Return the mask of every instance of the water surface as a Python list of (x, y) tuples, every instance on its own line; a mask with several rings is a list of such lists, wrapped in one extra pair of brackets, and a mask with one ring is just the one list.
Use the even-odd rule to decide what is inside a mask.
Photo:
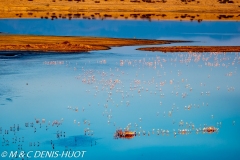
[[(136, 51), (136, 47), (116, 47), (106, 51), (97, 51), (85, 53), (68, 54), (46, 53), (23, 53), (13, 52), (16, 56), (10, 57), (2, 56), (0, 60), (0, 101), (1, 113), (0, 129), (1, 142), (0, 151), (44, 151), (87, 151), (82, 159), (190, 159), (239, 159), (240, 143), (240, 137), (238, 133), (240, 129), (240, 103), (239, 99), (240, 91), (239, 75), (238, 71), (240, 60), (239, 53), (216, 54), (212, 53), (165, 53)], [(175, 24), (179, 26), (186, 25), (195, 28), (196, 32), (216, 31), (213, 26), (219, 25), (223, 32), (225, 23), (216, 24), (215, 22), (202, 23), (158, 22), (130, 22), (124, 26), (123, 22), (113, 21), (124, 28), (118, 31), (104, 33), (90, 32), (96, 36), (133, 37), (132, 32), (125, 32), (131, 24), (143, 29), (142, 24), (154, 27), (164, 25), (168, 29), (172, 28), (166, 25)], [(214, 36), (208, 34), (203, 36), (206, 41), (200, 41), (184, 45), (193, 45), (212, 44), (217, 45), (230, 44), (237, 45), (238, 35), (230, 35)], [(192, 34), (182, 34), (187, 32), (182, 31), (169, 37), (167, 33), (157, 35), (152, 28), (147, 35), (138, 31), (136, 37), (147, 38), (158, 38), (162, 37), (188, 39), (197, 39), (200, 35)], [(114, 139), (116, 129), (128, 127), (132, 130), (141, 134), (131, 139)], [(0, 20), (2, 24), (22, 26), (28, 26), (24, 20)], [(210, 134), (199, 131), (205, 126), (212, 126), (219, 128), (218, 132)], [(22, 30), (12, 30), (0, 25), (4, 32), (19, 33), (32, 33)], [(97, 21), (71, 21), (71, 23), (81, 23), (86, 25), (99, 22)], [(238, 26), (233, 22), (228, 24), (234, 28), (231, 32), (239, 34)], [(55, 122), (61, 122), (61, 126), (51, 125)], [(45, 23), (60, 23), (60, 21), (47, 21)], [(187, 134), (180, 134), (183, 129), (188, 130)], [(197, 27), (209, 26), (202, 30)], [(52, 33), (60, 35), (60, 31)], [(45, 118), (45, 124), (41, 120)], [(16, 132), (11, 131), (15, 127)], [(178, 31), (178, 27), (173, 27)], [(40, 31), (44, 34), (48, 32)], [(184, 125), (179, 125), (182, 121)], [(125, 33), (125, 36), (119, 33)], [(8, 130), (8, 134), (4, 133)]]

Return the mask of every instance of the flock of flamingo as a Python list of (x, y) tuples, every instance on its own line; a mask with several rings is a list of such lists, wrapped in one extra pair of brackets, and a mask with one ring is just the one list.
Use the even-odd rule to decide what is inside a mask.
[[(67, 124), (72, 122), (76, 128), (82, 127), (82, 135), (94, 137), (98, 136), (94, 126), (98, 120), (97, 115), (105, 118), (106, 124), (100, 124), (110, 129), (111, 137), (118, 139), (130, 139), (145, 136), (171, 135), (174, 137), (191, 134), (206, 134), (215, 134), (221, 131), (222, 121), (208, 125), (204, 123), (200, 124), (184, 120), (185, 114), (190, 112), (195, 109), (200, 109), (204, 107), (211, 107), (212, 104), (208, 102), (209, 98), (217, 92), (224, 92), (233, 93), (237, 89), (233, 83), (225, 86), (214, 86), (208, 87), (208, 80), (219, 75), (231, 78), (236, 78), (240, 61), (240, 53), (172, 53), (169, 55), (162, 55), (150, 56), (146, 55), (144, 58), (124, 59), (115, 58), (113, 62), (111, 59), (99, 59), (94, 62), (90, 61), (89, 62), (51, 61), (44, 61), (43, 64), (51, 67), (53, 65), (61, 65), (72, 71), (76, 76), (72, 78), (83, 88), (75, 88), (80, 91), (84, 89), (84, 93), (88, 98), (84, 101), (88, 101), (88, 105), (82, 105), (74, 106), (70, 104), (62, 107), (66, 108), (66, 116), (70, 113), (80, 116), (92, 108), (96, 108), (103, 111), (81, 121), (73, 116), (71, 122), (68, 121), (60, 115), (59, 119), (53, 120), (49, 120), (46, 118), (36, 118), (24, 124), (15, 124), (6, 128), (0, 127), (0, 131), (2, 148), (13, 145), (19, 150), (23, 150), (25, 142), (29, 143), (27, 147), (40, 147), (44, 142), (36, 141), (29, 141), (27, 136), (23, 136), (19, 133), (25, 130), (30, 130), (33, 134), (37, 134), (38, 130), (41, 134), (48, 134), (51, 129), (55, 127), (55, 139), (49, 141), (48, 145), (50, 145), (52, 149), (56, 149), (55, 140), (69, 137)], [(191, 71), (191, 67), (199, 68), (199, 70), (203, 70), (205, 76), (200, 83), (195, 84), (195, 76), (198, 77), (197, 73), (187, 73), (187, 70), (182, 69), (182, 65)], [(167, 124), (171, 123), (170, 128), (162, 128), (156, 123), (151, 124), (145, 123), (146, 117), (150, 117), (149, 119), (165, 118)], [(143, 106), (140, 110), (146, 110), (146, 114), (139, 115), (138, 111), (142, 113), (138, 108), (141, 103), (145, 104), (147, 100), (151, 101), (150, 106)], [(189, 100), (194, 96), (198, 98), (201, 97), (201, 100), (195, 103)], [(222, 72), (210, 72), (213, 74), (208, 73), (216, 68), (221, 68)], [(122, 121), (128, 121), (128, 117), (131, 121), (122, 126)], [(216, 115), (210, 114), (209, 118), (214, 119)], [(100, 96), (101, 102), (96, 100)], [(184, 101), (185, 105), (179, 104)], [(129, 112), (133, 110), (136, 114)], [(232, 125), (236, 124), (234, 119)], [(95, 143), (91, 141), (91, 146)], [(65, 148), (69, 148), (66, 144)]]

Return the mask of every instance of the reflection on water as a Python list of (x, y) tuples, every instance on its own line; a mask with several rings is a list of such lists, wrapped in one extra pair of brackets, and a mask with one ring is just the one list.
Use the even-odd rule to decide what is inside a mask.
[[(2, 104), (0, 116), (1, 150), (21, 150), (74, 151), (78, 150), (86, 151), (84, 158), (89, 159), (103, 158), (108, 159), (136, 158), (141, 159), (158, 159), (162, 158), (175, 159), (179, 157), (188, 158), (193, 156), (197, 159), (203, 159), (207, 153), (208, 159), (223, 158), (239, 159), (240, 139), (238, 132), (240, 128), (239, 122), (240, 118), (239, 100), (240, 90), (238, 67), (240, 58), (238, 53), (219, 54), (213, 53), (164, 53), (136, 51), (134, 47), (117, 47), (112, 50), (75, 54), (47, 54), (21, 55), (16, 58), (5, 58), (0, 60), (1, 70), (0, 84), (6, 88), (1, 91), (0, 99)], [(137, 132), (135, 137), (128, 139), (122, 138), (118, 139), (114, 138), (116, 130), (127, 130)], [(7, 92), (8, 88), (12, 92)]]
[[(90, 136), (78, 135), (80, 136), (72, 136), (62, 139), (60, 139), (52, 141), (47, 141), (47, 144), (57, 144), (55, 145), (66, 147), (64, 148), (68, 149), (68, 147), (78, 147), (87, 146), (92, 145), (90, 146), (96, 145), (96, 143), (97, 139)], [(62, 135), (62, 133), (64, 138), (64, 132), (58, 134)]]

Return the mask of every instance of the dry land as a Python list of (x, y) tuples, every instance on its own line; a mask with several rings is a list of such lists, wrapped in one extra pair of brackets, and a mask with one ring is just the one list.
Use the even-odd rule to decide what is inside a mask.
[(110, 47), (130, 46), (139, 45), (149, 45), (164, 44), (184, 42), (185, 41), (180, 41), (158, 40), (136, 39), (111, 38), (91, 37), (75, 37), (67, 36), (69, 37), (59, 36), (45, 36), (23, 35), (6, 35), (0, 34), (0, 51), (38, 51), (49, 52), (53, 51), (58, 52), (77, 52), (84, 51), (101, 50), (105, 50), (110, 49)]
[(240, 46), (175, 46), (171, 47), (152, 47), (144, 48), (140, 48), (137, 50), (148, 51), (152, 51), (169, 52), (240, 52)]
[(58, 19), (70, 19), (74, 18), (89, 19), (136, 19), (159, 20), (179, 20), (196, 21), (200, 22), (203, 20), (223, 20), (240, 21), (240, 0), (0, 0), (0, 18), (27, 18)]

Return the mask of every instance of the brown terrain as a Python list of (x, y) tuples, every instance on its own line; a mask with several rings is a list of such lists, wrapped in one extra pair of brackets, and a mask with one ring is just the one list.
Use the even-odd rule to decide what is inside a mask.
[(59, 52), (75, 52), (84, 51), (101, 50), (105, 50), (110, 49), (110, 47), (130, 46), (139, 45), (147, 45), (166, 44), (180, 42), (185, 42), (183, 41), (156, 40), (138, 39), (133, 39), (111, 38), (89, 37), (73, 37), (67, 36), (69, 37), (53, 36), (44, 36), (22, 35), (6, 35), (0, 34), (0, 51), (39, 51), (48, 52), (52, 51)]
[(154, 47), (140, 48), (137, 50), (148, 51), (152, 51), (169, 52), (240, 52), (240, 46), (174, 46), (172, 47)]
[(91, 19), (136, 19), (159, 20), (179, 20), (196, 21), (200, 22), (203, 20), (223, 20), (240, 21), (240, 0), (0, 0), (0, 18), (38, 18), (55, 20), (56, 19), (67, 19), (71, 20), (72, 18)]

